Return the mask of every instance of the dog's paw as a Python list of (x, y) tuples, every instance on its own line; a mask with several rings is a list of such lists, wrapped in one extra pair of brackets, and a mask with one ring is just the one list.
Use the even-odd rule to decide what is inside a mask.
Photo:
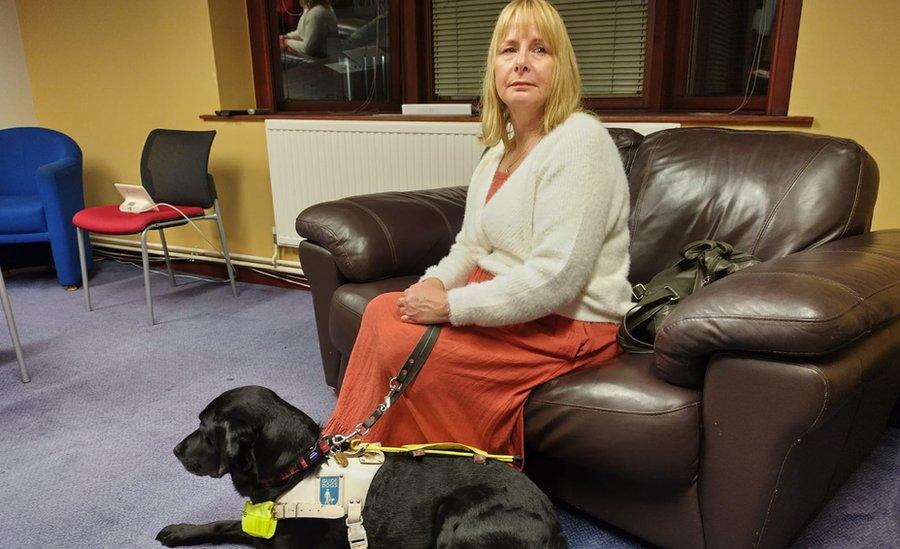
[(181, 545), (186, 541), (192, 537), (192, 533), (196, 530), (196, 525), (188, 524), (173, 524), (165, 527), (156, 535), (155, 539), (167, 547), (175, 547)]

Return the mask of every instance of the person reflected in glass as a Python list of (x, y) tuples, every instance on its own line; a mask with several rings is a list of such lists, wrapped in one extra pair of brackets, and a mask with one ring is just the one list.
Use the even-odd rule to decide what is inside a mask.
[(337, 18), (329, 0), (299, 0), (304, 10), (298, 22), (297, 29), (279, 37), (279, 45), (282, 52), (322, 58), (328, 56), (328, 39), (338, 36)]
[(448, 254), (404, 292), (384, 293), (373, 299), (365, 310), (334, 413), (323, 429), (326, 434), (348, 434), (382, 399), (390, 381), (420, 339), (427, 324), (444, 324), (429, 358), (415, 381), (363, 438), (388, 445), (450, 441), (474, 446), (492, 453), (522, 455), (524, 451), (524, 405), (531, 391), (541, 384), (584, 367), (598, 367), (621, 353), (616, 338), (618, 323), (630, 306), (629, 261), (629, 187), (619, 152), (608, 131), (596, 117), (581, 110), (581, 80), (571, 42), (559, 13), (545, 0), (513, 0), (501, 12), (492, 35), (483, 82), (482, 141), (488, 147), (470, 180), (462, 227)]

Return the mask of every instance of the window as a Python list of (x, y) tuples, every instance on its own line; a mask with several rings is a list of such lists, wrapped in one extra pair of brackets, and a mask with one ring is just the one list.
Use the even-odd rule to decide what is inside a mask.
[(390, 10), (386, 2), (354, 2), (350, 4), (319, 2), (315, 0), (274, 0), (276, 9), (279, 38), (278, 65), (281, 69), (282, 81), (281, 92), (285, 101), (352, 101), (356, 99), (383, 101), (390, 100), (390, 87), (388, 83), (390, 38), (387, 26)]
[[(368, 109), (388, 109), (397, 107), (399, 73), (395, 66), (396, 0), (247, 0), (259, 106), (275, 107), (280, 111), (301, 111), (310, 110), (343, 112)], [(264, 97), (259, 97), (261, 86)]]
[(675, 49), (686, 53), (676, 57), (676, 72), (671, 105), (677, 108), (708, 107), (708, 108), (761, 110), (765, 108), (765, 99), (769, 92), (774, 39), (772, 31), (777, 9), (776, 0), (695, 0), (680, 13), (678, 44)]
[[(578, 59), (587, 107), (606, 112), (652, 113), (706, 111), (786, 115), (802, 0), (551, 0), (565, 21)], [(331, 0), (335, 23), (324, 51), (312, 56), (290, 45), (305, 7), (323, 0), (247, 0), (259, 106), (282, 111), (318, 111), (349, 113), (364, 111), (397, 112), (401, 102), (477, 102), (493, 24), (507, 0)]]

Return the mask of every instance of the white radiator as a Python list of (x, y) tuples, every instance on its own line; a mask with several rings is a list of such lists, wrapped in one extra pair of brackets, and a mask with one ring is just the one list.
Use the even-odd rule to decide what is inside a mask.
[(308, 206), (349, 196), (386, 191), (402, 191), (467, 185), (483, 149), (476, 138), (480, 133), (480, 124), (473, 122), (397, 122), (270, 119), (266, 121), (266, 130), (277, 244), (298, 247), (300, 239), (294, 228), (296, 216)]

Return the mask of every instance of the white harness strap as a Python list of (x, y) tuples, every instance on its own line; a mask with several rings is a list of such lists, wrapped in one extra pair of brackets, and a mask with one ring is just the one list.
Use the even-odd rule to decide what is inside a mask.
[(362, 524), (362, 502), (356, 498), (349, 501), (347, 518), (345, 522), (348, 529), (348, 539), (351, 549), (367, 549), (368, 545), (367, 536), (366, 532)]
[(384, 454), (376, 451), (368, 451), (358, 456), (347, 458), (348, 465), (344, 468), (333, 458), (328, 459), (314, 476), (307, 477), (287, 492), (276, 499), (273, 511), (277, 519), (300, 518), (315, 518), (336, 519), (345, 517), (351, 549), (364, 549), (368, 547), (367, 536), (362, 523), (362, 512), (369, 487), (374, 477), (384, 462)]

